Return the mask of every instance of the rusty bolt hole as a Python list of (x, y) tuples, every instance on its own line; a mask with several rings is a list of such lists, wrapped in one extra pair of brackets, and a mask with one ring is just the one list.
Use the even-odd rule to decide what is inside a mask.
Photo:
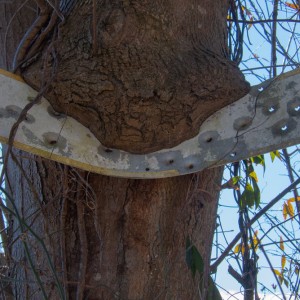
[(145, 170), (148, 172), (149, 170), (150, 172), (150, 168), (147, 167)]
[(243, 123), (245, 124), (241, 124), (239, 130), (241, 130), (246, 129), (249, 125), (249, 123)]
[(25, 122), (30, 123), (34, 123), (35, 122), (35, 118), (32, 116), (28, 114), (27, 114), (24, 119)]
[(194, 167), (193, 163), (192, 165), (191, 163), (189, 166), (188, 164), (188, 169), (193, 169)]
[(206, 142), (209, 143), (213, 141), (213, 139), (214, 138), (210, 137), (206, 139)]
[(57, 140), (50, 140), (48, 143), (51, 145), (56, 145), (57, 144)]
[(56, 146), (59, 142), (59, 138), (60, 140), (59, 134), (52, 132), (48, 132), (44, 134), (43, 133), (44, 140), (46, 145), (51, 146)]

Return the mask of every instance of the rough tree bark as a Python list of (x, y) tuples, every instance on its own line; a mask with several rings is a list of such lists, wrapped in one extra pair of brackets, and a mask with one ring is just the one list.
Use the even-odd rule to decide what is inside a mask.
[[(24, 221), (21, 225), (16, 216), (11, 216), (9, 232), (10, 242), (9, 276), (15, 278), (9, 289), (15, 299), (40, 299), (46, 296), (50, 299), (64, 297), (68, 299), (199, 299), (199, 278), (193, 279), (185, 261), (186, 240), (188, 236), (201, 252), (207, 274), (215, 223), (217, 202), (222, 170), (218, 168), (204, 171), (198, 174), (159, 180), (136, 180), (112, 178), (80, 171), (15, 150), (7, 168), (7, 190)], [(185, 1), (115, 1), (80, 1), (68, 10), (68, 17), (49, 34), (32, 57), (29, 54), (38, 36), (28, 45), (22, 59), (16, 62), (25, 79), (37, 89), (41, 83), (40, 79), (49, 80), (50, 76), (55, 75), (47, 95), (55, 109), (66, 112), (87, 126), (104, 145), (138, 153), (144, 153), (175, 145), (196, 134), (202, 122), (213, 112), (243, 95), (249, 89), (237, 68), (228, 60), (226, 48), (226, 12), (228, 1), (189, 0)], [(37, 17), (36, 1), (0, 3), (0, 42), (7, 47), (0, 57), (0, 66), (11, 71), (13, 58), (21, 38)], [(23, 225), (25, 221), (46, 245), (48, 257), (40, 241)], [(57, 279), (51, 270), (53, 265)], [(36, 33), (40, 36), (45, 28)]]

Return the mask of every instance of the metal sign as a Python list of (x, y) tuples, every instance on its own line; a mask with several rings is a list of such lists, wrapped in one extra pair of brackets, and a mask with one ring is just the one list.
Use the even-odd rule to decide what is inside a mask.
[[(164, 149), (153, 153), (142, 155), (133, 154), (115, 149), (109, 149), (102, 145), (89, 130), (72, 118), (54, 112), (48, 101), (44, 98), (30, 109), (25, 120), (20, 124), (14, 140), (14, 147), (39, 155), (43, 157), (86, 170), (111, 176), (134, 178), (159, 178), (175, 176), (200, 171), (206, 168), (224, 164), (285, 147), (300, 143), (300, 69), (282, 75), (272, 80), (253, 87), (249, 94), (232, 104), (216, 112), (203, 123), (197, 136), (171, 149)], [(26, 104), (36, 96), (37, 92), (29, 86), (19, 77), (0, 69), (0, 141), (7, 144), (10, 131)]]

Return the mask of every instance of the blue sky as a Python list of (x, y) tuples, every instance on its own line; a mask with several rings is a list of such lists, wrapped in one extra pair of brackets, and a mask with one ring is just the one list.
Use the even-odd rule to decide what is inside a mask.
[[(259, 181), (258, 183), (262, 193), (261, 202), (262, 206), (271, 200), (290, 184), (286, 169), (283, 163), (277, 159), (272, 163), (269, 155), (265, 155), (266, 161), (266, 170), (264, 174), (262, 166), (258, 166), (254, 169), (257, 173)], [(239, 231), (238, 222), (238, 208), (234, 199), (232, 190), (223, 190), (221, 194), (218, 213), (221, 217), (223, 229), (226, 233), (227, 239), (229, 243)], [(238, 270), (237, 266), (233, 259), (228, 259), (219, 266), (216, 279), (220, 286), (236, 293), (241, 290), (240, 284), (227, 273), (228, 265), (230, 262), (234, 268)], [(258, 251), (260, 269), (258, 277), (258, 282), (261, 282), (270, 288), (272, 284), (277, 284), (272, 274), (267, 263), (262, 254)], [(294, 196), (290, 193), (273, 207), (271, 213), (273, 216), (277, 216), (280, 221), (283, 221), (282, 210), (283, 201)], [(274, 267), (280, 270), (281, 260), (279, 256), (271, 256), (271, 260)], [(279, 241), (279, 234), (274, 230), (268, 235), (271, 240)], [(218, 229), (219, 235), (219, 243), (225, 246), (226, 242)], [(266, 224), (262, 218), (262, 224), (266, 231), (271, 225)], [(259, 231), (258, 236), (262, 236), (262, 232), (257, 225), (253, 227)], [(299, 171), (300, 164), (296, 164), (296, 170)], [(268, 239), (264, 239), (262, 243), (269, 243)], [(296, 229), (299, 237), (300, 238), (299, 229)], [(212, 257), (215, 257), (215, 252), (213, 252)], [(284, 290), (288, 295), (288, 289)], [(238, 294), (234, 296), (239, 299)], [(259, 290), (262, 286), (258, 286)], [(230, 299), (235, 299), (234, 297)]]
[[(244, 73), (251, 85), (255, 85), (265, 80), (269, 79), (270, 72), (260, 67), (271, 65), (271, 46), (269, 41), (264, 38), (265, 34), (262, 30), (261, 25), (255, 24), (246, 30), (243, 58), (240, 68)], [(258, 183), (262, 193), (261, 200), (262, 206), (270, 201), (290, 184), (286, 169), (283, 163), (277, 158), (272, 164), (269, 154), (266, 154), (266, 170), (264, 174), (262, 166), (255, 167), (259, 181)], [(289, 24), (281, 23), (276, 27), (278, 31), (277, 36), (278, 41), (283, 47), (277, 51), (277, 65), (289, 65), (294, 61), (299, 62), (298, 50), (300, 46), (300, 36), (299, 23), (293, 23)], [(238, 221), (238, 208), (234, 199), (232, 190), (223, 190), (220, 199), (220, 204), (218, 212), (220, 216), (223, 228), (226, 233), (226, 237), (228, 242), (239, 232)], [(234, 268), (238, 270), (237, 264), (235, 264), (234, 259), (228, 259), (219, 266), (216, 278), (216, 281), (219, 286), (238, 294), (232, 297), (223, 295), (224, 299), (243, 299), (242, 294), (238, 291), (242, 291), (240, 284), (226, 271), (230, 262)], [(261, 282), (273, 291), (272, 286), (276, 282), (265, 259), (262, 254), (258, 251), (260, 269), (258, 276), (258, 282)], [(299, 19), (295, 11), (287, 6), (285, 1), (279, 1), (279, 10), (278, 19), (285, 19), (293, 16)], [(272, 11), (273, 1), (267, 0), (265, 1), (252, 1), (256, 7), (260, 7), (266, 14), (261, 18), (272, 19)], [(283, 201), (294, 196), (290, 193), (276, 204), (270, 212), (273, 216), (277, 216), (278, 221), (283, 221), (282, 210)], [(271, 246), (264, 246), (269, 253), (273, 253), (271, 260), (273, 266), (279, 270), (281, 269), (281, 253), (277, 250), (271, 250)], [(275, 230), (271, 230), (267, 237), (261, 243), (267, 243), (272, 240), (280, 240), (280, 232)], [(250, 10), (244, 13), (248, 21), (252, 16), (256, 21), (258, 17), (251, 8), (248, 0), (241, 2)], [(291, 222), (287, 223), (287, 227), (294, 231), (297, 237), (300, 238), (299, 227), (299, 223)], [(295, 164), (295, 169), (300, 175), (300, 155), (293, 157), (293, 164)], [(277, 68), (277, 74), (291, 70), (291, 66)], [(266, 292), (265, 296), (261, 299), (281, 299), (281, 297), (277, 297)], [(226, 241), (219, 232), (218, 237), (218, 242), (226, 247)], [(266, 231), (271, 226), (266, 221), (262, 219), (262, 225)], [(290, 54), (291, 59), (289, 62), (282, 54), (284, 50)], [(271, 32), (271, 23), (266, 23), (264, 30)], [(256, 226), (259, 231), (258, 236), (263, 234), (256, 223)], [(229, 173), (225, 172), (224, 177), (230, 178)], [(288, 29), (295, 32), (293, 35), (288, 33)], [(215, 248), (212, 255), (213, 259), (216, 255)], [(290, 252), (287, 244), (285, 251)], [(288, 295), (288, 291), (285, 287), (285, 294)], [(251, 71), (246, 71), (250, 68), (255, 68)], [(275, 293), (280, 291), (277, 288)], [(259, 284), (258, 289), (262, 287)]]

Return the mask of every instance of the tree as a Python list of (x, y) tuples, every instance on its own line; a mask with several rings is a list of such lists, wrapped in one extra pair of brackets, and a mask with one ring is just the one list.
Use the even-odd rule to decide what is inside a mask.
[[(56, 110), (74, 117), (87, 127), (108, 148), (116, 148), (135, 153), (145, 153), (173, 146), (195, 135), (203, 121), (214, 112), (244, 95), (249, 88), (235, 64), (230, 62), (227, 48), (226, 21), (228, 1), (213, 2), (204, 0), (197, 4), (192, 1), (167, 1), (161, 4), (150, 1), (86, 1), (82, 2), (62, 1), (15, 1), (4, 4), (0, 38), (5, 46), (5, 54), (0, 57), (0, 66), (20, 73), (29, 84), (40, 90), (45, 89), (45, 95)], [(135, 180), (111, 178), (74, 169), (8, 148), (7, 154), (11, 157), (6, 166), (6, 195), (9, 206), (6, 212), (11, 223), (7, 236), (6, 258), (11, 277), (17, 278), (7, 289), (16, 298), (44, 298), (139, 299), (169, 298), (192, 299), (202, 296), (205, 300), (209, 279), (209, 262), (216, 215), (217, 200), (221, 182), (222, 168), (206, 170), (198, 174), (159, 180)], [(192, 273), (197, 271), (198, 278), (194, 281)], [(185, 253), (191, 256), (186, 264)]]

